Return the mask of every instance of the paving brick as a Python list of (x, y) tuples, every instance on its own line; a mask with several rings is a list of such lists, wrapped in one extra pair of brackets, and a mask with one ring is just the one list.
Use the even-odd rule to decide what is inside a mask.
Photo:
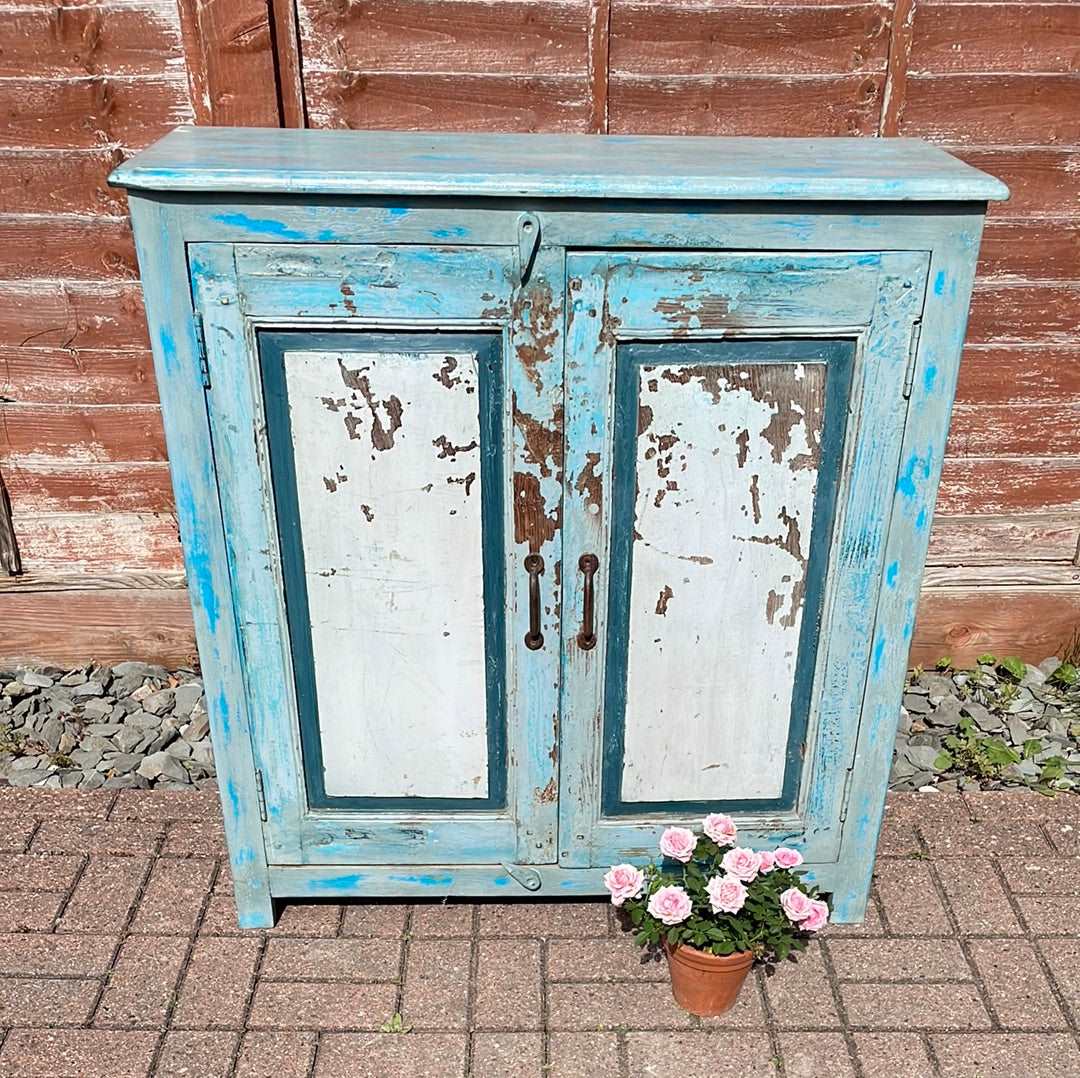
[(553, 984), (548, 987), (549, 1027), (556, 1030), (616, 1029), (620, 1027), (654, 1029), (681, 1029), (691, 1026), (691, 1016), (676, 1005), (668, 983)]
[(1053, 979), (1062, 995), (1075, 1023), (1080, 1024), (1080, 939), (1047, 939), (1039, 940), (1037, 945), (1048, 965)]
[(175, 937), (129, 937), (122, 946), (115, 966), (111, 973), (94, 1021), (95, 1026), (103, 1028), (130, 1028), (159, 1026), (164, 1024), (188, 950), (188, 940)]
[(819, 934), (819, 938), (862, 937), (880, 936), (884, 934), (884, 926), (873, 895), (871, 894), (862, 923), (842, 924), (830, 922)]
[(216, 862), (212, 860), (190, 858), (183, 859), (157, 858), (154, 864), (130, 930), (134, 933), (160, 935), (191, 935), (194, 931), (206, 899)]
[(337, 935), (342, 918), (342, 907), (336, 904), (290, 903), (284, 906), (274, 928), (268, 930), (268, 935), (277, 935), (311, 937), (332, 937)]
[(842, 939), (828, 941), (826, 945), (838, 978), (843, 981), (891, 981), (914, 980), (932, 981), (970, 979), (970, 969), (958, 942), (950, 940), (896, 939)]
[(317, 1036), (314, 1032), (282, 1032), (250, 1031), (244, 1034), (237, 1062), (236, 1078), (307, 1078), (315, 1056)]
[(1067, 1025), (1040, 965), (1033, 945), (1025, 940), (992, 940), (970, 940), (969, 946), (975, 966), (986, 989), (991, 1006), (1005, 1029), (1034, 1030), (1066, 1029)]
[(218, 817), (210, 820), (171, 822), (164, 826), (165, 838), (161, 851), (163, 855), (171, 857), (195, 857), (226, 858), (228, 854), (223, 824)]
[(480, 936), (494, 936), (561, 937), (575, 939), (607, 936), (609, 932), (608, 912), (611, 904), (606, 900), (598, 899), (591, 902), (533, 902), (526, 900), (516, 903), (484, 904), (480, 906)]
[(992, 854), (1006, 856), (1036, 856), (1048, 854), (1052, 851), (1039, 824), (1031, 821), (994, 822), (984, 821), (954, 824), (939, 820), (920, 822), (918, 826), (932, 857), (984, 857)]
[(861, 984), (841, 984), (840, 989), (848, 1021), (852, 1026), (875, 1030), (976, 1030), (990, 1028), (990, 1019), (974, 986), (969, 984), (880, 984), (865, 983)]
[(855, 1033), (854, 1038), (864, 1078), (925, 1078), (935, 1072), (921, 1035), (912, 1033)]
[(29, 1026), (78, 1026), (86, 1023), (97, 1001), (100, 984), (95, 980), (68, 979), (4, 978), (0, 980), (0, 1027)]
[(626, 1035), (630, 1078), (654, 1078), (658, 1075), (677, 1075), (681, 1078), (775, 1078), (776, 1072), (768, 1039), (756, 1033), (712, 1032), (634, 1032)]
[(889, 931), (895, 934), (933, 936), (952, 934), (952, 927), (934, 886), (929, 867), (925, 862), (914, 860), (886, 860), (878, 860), (873, 874)]
[[(467, 1025), (467, 1002), (472, 944), (467, 940), (414, 940), (410, 945), (408, 954), (403, 1007), (404, 1016), (419, 1030), (435, 1028), (444, 1030), (465, 1029)], [(347, 941), (352, 946), (357, 946), (356, 941)]]
[(1072, 1037), (1065, 1034), (1041, 1034), (1008, 1032), (995, 1034), (935, 1035), (930, 1039), (939, 1063), (941, 1078), (1044, 1078), (1080, 1074), (1080, 1050)]
[(65, 895), (55, 892), (11, 892), (0, 892), (0, 924), (14, 932), (50, 931)]
[(433, 903), (414, 906), (410, 931), (413, 938), (426, 937), (455, 937), (459, 938), (471, 936), (475, 905), (466, 903)]
[(1046, 798), (1021, 789), (983, 791), (962, 795), (971, 816), (977, 820), (1008, 824), (1020, 820), (1041, 823), (1048, 823), (1060, 820), (1080, 822), (1080, 803), (1069, 797)]
[(124, 929), (149, 868), (149, 859), (144, 857), (123, 857), (91, 856), (88, 863), (75, 888), (58, 925), (58, 931), (76, 933), (117, 933)]
[(354, 940), (339, 939), (275, 938), (269, 940), (260, 973), (266, 979), (397, 980), (399, 972), (401, 945), (399, 941), (373, 940), (362, 945)]
[(256, 988), (248, 1024), (249, 1028), (329, 1030), (376, 1030), (394, 1014), (397, 990), (394, 984), (364, 984), (312, 982), (265, 982), (260, 980)]
[(550, 1032), (548, 1039), (549, 1062), (550, 1068), (546, 1074), (547, 1078), (604, 1078), (619, 1074), (618, 1047), (618, 1034), (603, 1032)]
[(1067, 896), (1018, 896), (1015, 900), (1024, 923), (1031, 934), (1039, 936), (1071, 936), (1076, 934), (1077, 928), (1073, 920), (1076, 904), (1075, 899)]
[(166, 1034), (154, 1078), (229, 1078), (239, 1034), (217, 1031), (173, 1031)]
[(406, 1036), (387, 1034), (326, 1034), (321, 1037), (314, 1075), (318, 1078), (388, 1078), (401, 1075), (410, 1078), (459, 1078), (465, 1072), (466, 1036), (458, 1033), (413, 1033)]
[(38, 854), (71, 854), (84, 853), (115, 856), (146, 855), (155, 852), (162, 833), (162, 828), (140, 822), (126, 821), (45, 819), (35, 835), (31, 847), (31, 852)]
[(1080, 896), (1080, 858), (1048, 857), (1002, 857), (1000, 863), (1008, 886), (1014, 894), (1055, 895)]
[(478, 962), (474, 1021), (476, 1029), (538, 1029), (541, 1024), (540, 946), (537, 940), (516, 940), (506, 941), (482, 940), (477, 944)]
[(31, 976), (96, 976), (104, 974), (108, 968), (117, 944), (117, 937), (87, 935), (70, 937), (51, 934), (1, 934), (0, 939), (0, 973)]
[(377, 903), (373, 902), (346, 906), (340, 935), (347, 936), (382, 938), (400, 938), (404, 932), (407, 917), (411, 908), (407, 903)]
[(116, 820), (156, 821), (161, 820), (190, 820), (194, 821), (217, 820), (220, 816), (220, 797), (215, 790), (124, 790), (118, 792), (109, 819)]
[(797, 960), (781, 963), (772, 975), (765, 978), (766, 994), (779, 1029), (822, 1030), (839, 1029), (841, 1025), (818, 942), (813, 944), (797, 956)]
[(839, 1033), (788, 1033), (780, 1034), (781, 1055), (783, 1059), (785, 1078), (820, 1078), (825, 1075), (834, 1078), (856, 1078), (856, 1070), (850, 1059), (843, 1035)]
[(242, 1029), (247, 1001), (261, 948), (261, 940), (253, 938), (200, 937), (194, 946), (172, 1022), (175, 1028)]
[(548, 947), (548, 978), (552, 981), (600, 981), (623, 980), (633, 981), (668, 980), (667, 962), (647, 954), (628, 937), (612, 939), (552, 940)]
[(14, 1029), (8, 1035), (0, 1052), (0, 1073), (6, 1078), (102, 1078), (144, 1078), (149, 1075), (152, 1058), (158, 1039), (158, 1033), (139, 1031), (86, 1030), (36, 1030)]
[(0, 854), (0, 891), (52, 891), (65, 892), (69, 890), (83, 861), (81, 856), (16, 854)]
[(524, 1075), (544, 1075), (542, 1034), (538, 1032), (477, 1032), (473, 1038), (471, 1073), (484, 1078), (520, 1078)]
[(260, 930), (240, 929), (237, 918), (237, 911), (233, 894), (212, 893), (208, 902), (198, 929), (201, 935), (245, 936), (253, 938), (257, 936), (261, 938), (264, 933)]
[(961, 935), (993, 934), (1006, 935), (1021, 935), (1022, 931), (994, 865), (989, 859), (967, 858), (946, 858), (935, 861), (935, 868), (960, 931)]
[(83, 791), (4, 787), (0, 789), (0, 818), (26, 815), (57, 820), (103, 818), (108, 815), (116, 796), (113, 790)]
[(1054, 820), (1043, 825), (1053, 849), (1060, 854), (1073, 857), (1080, 855), (1080, 822), (1072, 823), (1061, 820)]
[(31, 817), (17, 819), (4, 819), (0, 828), (0, 851), (11, 854), (18, 854), (24, 852), (29, 846), (35, 833), (39, 827), (39, 821)]

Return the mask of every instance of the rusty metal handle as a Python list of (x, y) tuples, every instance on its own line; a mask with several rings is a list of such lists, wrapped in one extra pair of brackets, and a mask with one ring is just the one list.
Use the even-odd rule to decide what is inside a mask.
[(524, 560), (524, 567), (529, 575), (528, 587), (529, 593), (529, 630), (525, 636), (524, 641), (527, 648), (531, 650), (539, 650), (543, 645), (544, 640), (541, 629), (540, 594), (540, 584), (539, 577), (544, 571), (544, 561), (541, 555), (535, 554), (528, 554)]
[(598, 557), (592, 553), (582, 555), (579, 560), (579, 570), (584, 574), (583, 589), (583, 620), (582, 627), (577, 639), (579, 647), (583, 650), (590, 650), (595, 647), (596, 639), (594, 624), (594, 577), (599, 565)]

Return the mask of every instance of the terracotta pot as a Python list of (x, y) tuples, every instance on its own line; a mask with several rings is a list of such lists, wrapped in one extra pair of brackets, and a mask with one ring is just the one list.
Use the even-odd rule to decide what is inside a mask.
[(684, 944), (671, 948), (665, 943), (664, 948), (668, 961), (673, 995), (680, 1006), (691, 1013), (704, 1017), (722, 1015), (733, 1007), (754, 960), (752, 951), (739, 952), (726, 956), (714, 956)]

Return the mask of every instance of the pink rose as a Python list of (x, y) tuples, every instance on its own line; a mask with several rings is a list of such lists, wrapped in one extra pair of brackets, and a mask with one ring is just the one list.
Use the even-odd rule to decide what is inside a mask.
[(726, 852), (721, 863), (726, 873), (744, 882), (751, 882), (756, 876), (759, 869), (759, 855), (749, 848), (735, 847)]
[(800, 923), (806, 920), (812, 913), (813, 900), (798, 888), (792, 887), (784, 891), (780, 897), (780, 903), (788, 919), (795, 923)]
[(693, 832), (689, 829), (678, 827), (669, 827), (662, 834), (659, 845), (660, 852), (666, 857), (685, 863), (689, 862), (693, 855), (697, 840)]
[(814, 932), (820, 930), (828, 921), (829, 912), (827, 904), (820, 900), (810, 900), (811, 912), (801, 921), (800, 926), (805, 931)]
[(758, 851), (759, 865), (759, 873), (766, 874), (772, 871), (776, 866), (775, 855), (770, 851)]
[(621, 864), (612, 867), (603, 878), (603, 884), (610, 891), (612, 904), (621, 907), (625, 900), (637, 897), (641, 892), (644, 885), (644, 875), (642, 871), (634, 866), (627, 864)]
[(747, 895), (747, 888), (740, 880), (732, 876), (714, 876), (707, 882), (706, 889), (709, 896), (711, 909), (715, 913), (738, 913), (744, 905)]
[(737, 829), (734, 821), (730, 816), (720, 813), (711, 813), (703, 820), (703, 830), (707, 836), (720, 846), (734, 846), (736, 839)]
[(660, 888), (650, 897), (647, 908), (649, 913), (664, 924), (669, 926), (678, 924), (687, 919), (692, 911), (692, 902), (686, 891), (679, 886), (669, 885)]
[(774, 854), (775, 864), (782, 869), (792, 869), (801, 865), (804, 861), (802, 854), (795, 850), (784, 847), (779, 847)]

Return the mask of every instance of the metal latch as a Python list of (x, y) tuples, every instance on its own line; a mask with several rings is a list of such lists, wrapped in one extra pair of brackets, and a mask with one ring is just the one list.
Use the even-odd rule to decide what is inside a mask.
[(208, 390), (211, 386), (208, 359), (202, 313), (197, 310), (194, 314), (193, 327), (197, 347), (200, 372), (203, 388)]
[(504, 864), (503, 866), (507, 873), (526, 890), (533, 891), (539, 890), (542, 885), (542, 878), (536, 870), (525, 866)]
[(518, 278), (519, 284), (525, 284), (529, 278), (535, 257), (540, 241), (540, 219), (534, 214), (526, 212), (521, 214), (518, 219), (517, 229), (518, 249)]
[(912, 326), (907, 363), (903, 386), (903, 397), (906, 399), (910, 398), (914, 381), (918, 350), (921, 337), (921, 321), (915, 321)]

